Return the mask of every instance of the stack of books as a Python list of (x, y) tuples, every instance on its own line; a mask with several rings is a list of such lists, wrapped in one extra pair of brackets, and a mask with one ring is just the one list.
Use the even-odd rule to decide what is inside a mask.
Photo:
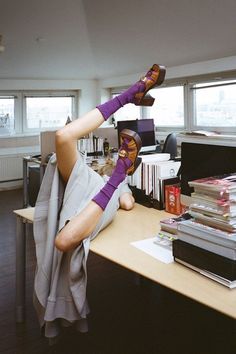
[(192, 199), (191, 208), (190, 206), (191, 215), (197, 220), (207, 225), (212, 226), (227, 231), (232, 232), (236, 232), (236, 174), (225, 175), (200, 179), (190, 182), (189, 185), (194, 188), (194, 193), (191, 194)]
[(177, 238), (178, 230), (178, 226), (180, 222), (190, 219), (192, 217), (187, 213), (186, 213), (176, 217), (172, 217), (164, 219), (160, 221), (160, 230), (157, 235), (154, 241), (155, 244), (167, 247), (167, 248), (172, 249), (173, 240), (174, 242)]
[(173, 253), (175, 260), (186, 265), (215, 280), (230, 288), (236, 287), (236, 174), (228, 174), (226, 175), (218, 176), (200, 179), (190, 182), (190, 186), (194, 188), (194, 193), (192, 193), (192, 202), (189, 209), (192, 219), (178, 223), (178, 240), (175, 241), (173, 247)]

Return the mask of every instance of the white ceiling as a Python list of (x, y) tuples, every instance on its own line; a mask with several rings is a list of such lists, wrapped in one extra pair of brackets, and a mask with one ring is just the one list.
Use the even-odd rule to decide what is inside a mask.
[(236, 0), (230, 0), (93, 0), (0, 0), (0, 33), (4, 37), (5, 52), (0, 54), (0, 78), (43, 79), (98, 79), (142, 72), (154, 62), (163, 64), (168, 67), (236, 55)]

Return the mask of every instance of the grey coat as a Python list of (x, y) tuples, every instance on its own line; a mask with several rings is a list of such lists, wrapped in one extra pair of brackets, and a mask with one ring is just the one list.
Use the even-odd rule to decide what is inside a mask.
[(35, 207), (34, 228), (34, 236), (36, 247), (37, 266), (34, 284), (34, 303), (38, 316), (41, 328), (44, 329), (45, 336), (51, 338), (59, 335), (60, 325), (68, 325), (75, 324), (78, 330), (83, 332), (87, 331), (87, 324), (86, 319), (89, 309), (86, 297), (87, 275), (86, 263), (89, 251), (90, 240), (96, 237), (98, 233), (110, 223), (114, 217), (119, 206), (119, 197), (123, 192), (131, 192), (126, 182), (121, 183), (113, 195), (102, 216), (95, 229), (88, 238), (84, 239), (78, 247), (72, 251), (64, 253), (55, 248), (54, 241), (56, 234), (64, 227), (65, 223), (80, 212), (103, 186), (105, 182), (101, 176), (100, 176), (84, 163), (82, 157), (79, 157), (73, 169), (66, 187), (60, 177), (56, 162), (56, 156), (54, 155), (49, 162), (44, 176)]

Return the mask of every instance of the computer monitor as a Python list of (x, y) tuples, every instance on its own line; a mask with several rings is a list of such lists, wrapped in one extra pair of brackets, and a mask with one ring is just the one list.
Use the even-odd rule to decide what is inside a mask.
[(182, 142), (181, 147), (181, 168), (180, 172), (181, 176), (181, 202), (185, 205), (189, 205), (191, 201), (190, 195), (193, 190), (188, 184), (189, 181), (194, 180), (200, 178), (214, 176), (223, 174), (228, 173), (232, 173), (236, 172), (236, 147), (235, 147), (217, 145), (203, 144)]
[(142, 141), (142, 147), (155, 146), (156, 146), (155, 131), (154, 119), (137, 119), (135, 120), (118, 121), (117, 123), (118, 139), (118, 145), (120, 148), (120, 132), (124, 129), (129, 129), (134, 131), (138, 133)]

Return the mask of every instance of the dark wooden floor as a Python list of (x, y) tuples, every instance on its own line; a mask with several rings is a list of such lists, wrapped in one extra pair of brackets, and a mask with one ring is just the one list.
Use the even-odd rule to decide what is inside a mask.
[(146, 280), (137, 285), (137, 279), (132, 273), (97, 256), (90, 254), (88, 264), (89, 281), (88, 288), (88, 298), (91, 309), (91, 313), (89, 318), (90, 330), (89, 335), (82, 335), (71, 329), (64, 332), (57, 346), (50, 347), (47, 340), (41, 336), (37, 320), (32, 303), (33, 280), (35, 265), (34, 246), (31, 227), (28, 228), (27, 245), (27, 281), (26, 320), (24, 324), (16, 325), (14, 309), (15, 293), (15, 218), (11, 211), (22, 207), (22, 190), (0, 192), (0, 349), (0, 353), (9, 354), (44, 354), (48, 353), (109, 354), (227, 354), (236, 354), (236, 336), (234, 330), (234, 321), (218, 313)]

